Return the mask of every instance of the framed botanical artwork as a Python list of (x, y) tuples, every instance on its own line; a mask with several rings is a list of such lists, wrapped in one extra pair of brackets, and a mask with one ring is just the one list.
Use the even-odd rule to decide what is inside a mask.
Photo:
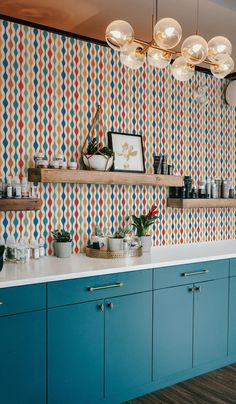
[(108, 132), (108, 146), (113, 150), (114, 154), (114, 160), (113, 171), (130, 172), (145, 173), (145, 166), (143, 150), (142, 137), (141, 135), (137, 135), (121, 133), (117, 132)]

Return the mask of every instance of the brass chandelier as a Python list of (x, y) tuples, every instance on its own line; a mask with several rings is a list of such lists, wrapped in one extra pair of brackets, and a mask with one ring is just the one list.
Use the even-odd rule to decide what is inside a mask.
[(232, 48), (231, 42), (225, 37), (221, 36), (217, 36), (213, 38), (207, 43), (205, 39), (199, 35), (198, 27), (199, 15), (199, 0), (197, 0), (197, 28), (196, 35), (191, 35), (183, 41), (180, 52), (174, 49), (180, 42), (182, 37), (182, 29), (179, 23), (173, 18), (163, 18), (157, 22), (158, 0), (155, 0), (155, 12), (156, 18), (154, 26), (154, 10), (153, 13), (153, 39), (149, 42), (139, 40), (134, 37), (134, 31), (132, 27), (128, 22), (121, 20), (116, 20), (110, 23), (106, 30), (106, 40), (109, 46), (115, 50), (120, 52), (120, 59), (122, 64), (132, 69), (139, 69), (147, 59), (148, 65), (161, 69), (165, 68), (170, 65), (172, 57), (176, 57), (174, 61), (171, 65), (171, 73), (178, 81), (188, 81), (194, 74), (195, 66), (202, 63), (209, 65), (211, 71), (214, 76), (219, 79), (225, 78), (234, 68), (234, 60), (231, 58)]

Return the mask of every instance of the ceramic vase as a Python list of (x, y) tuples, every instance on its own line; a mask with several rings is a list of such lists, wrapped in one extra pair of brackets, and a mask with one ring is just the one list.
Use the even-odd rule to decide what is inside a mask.
[(150, 252), (151, 246), (151, 236), (149, 235), (145, 235), (147, 236), (140, 236), (139, 238), (142, 246), (143, 252)]
[(109, 237), (108, 242), (108, 248), (109, 250), (114, 252), (123, 250), (123, 238), (119, 238)]
[(54, 254), (59, 258), (67, 258), (71, 257), (72, 247), (72, 242), (58, 242), (54, 241)]

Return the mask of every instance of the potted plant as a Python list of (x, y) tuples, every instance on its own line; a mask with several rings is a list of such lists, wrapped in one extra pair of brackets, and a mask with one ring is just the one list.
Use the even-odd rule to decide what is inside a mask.
[(109, 148), (105, 146), (100, 146), (95, 138), (89, 142), (86, 153), (83, 153), (83, 161), (86, 167), (87, 168), (93, 170), (104, 171), (108, 171), (111, 169), (113, 162), (114, 158), (113, 151)]
[(148, 252), (150, 251), (151, 243), (151, 235), (147, 234), (149, 227), (157, 221), (159, 217), (157, 215), (157, 206), (153, 205), (147, 214), (142, 214), (139, 216), (134, 215), (134, 214), (131, 216), (133, 221), (132, 225), (135, 227), (137, 235), (140, 239), (143, 249), (144, 252)]
[(53, 231), (52, 234), (54, 241), (54, 252), (57, 257), (62, 258), (68, 258), (71, 256), (72, 246), (72, 239), (70, 233), (64, 230), (58, 230)]
[(119, 228), (114, 234), (114, 235), (109, 237), (108, 240), (108, 248), (109, 250), (114, 252), (115, 251), (119, 251), (123, 250), (123, 246), (124, 232), (122, 228)]

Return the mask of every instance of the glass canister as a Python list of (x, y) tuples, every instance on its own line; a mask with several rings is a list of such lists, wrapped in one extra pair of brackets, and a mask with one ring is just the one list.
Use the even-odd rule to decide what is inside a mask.
[(6, 261), (16, 262), (16, 243), (15, 239), (10, 237), (11, 238), (8, 238), (6, 242), (5, 257)]
[(16, 244), (16, 262), (23, 263), (25, 263), (27, 259), (27, 245), (26, 245), (24, 240), (23, 239), (19, 239), (21, 240)]

